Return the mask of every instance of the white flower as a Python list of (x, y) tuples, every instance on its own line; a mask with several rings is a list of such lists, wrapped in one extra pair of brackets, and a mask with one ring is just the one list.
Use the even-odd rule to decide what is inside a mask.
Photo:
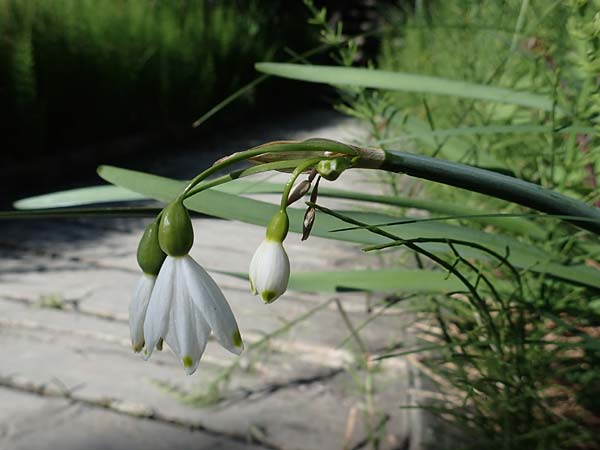
[(290, 265), (288, 256), (281, 242), (266, 238), (260, 245), (255, 252), (250, 264), (249, 273), (251, 288), (253, 294), (259, 294), (263, 301), (267, 303), (271, 303), (281, 296), (287, 290), (290, 272)]
[(149, 301), (143, 329), (146, 344), (145, 359), (150, 357), (154, 348), (162, 337), (183, 363), (186, 373), (191, 374), (195, 372), (212, 329), (214, 335), (223, 347), (238, 355), (244, 348), (235, 318), (221, 290), (207, 272), (188, 255), (176, 257), (167, 256), (161, 268)]
[(135, 352), (141, 351), (145, 344), (144, 335), (144, 322), (149, 302), (156, 280), (156, 276), (144, 273), (137, 284), (134, 293), (134, 295), (129, 307), (129, 322), (132, 345)]

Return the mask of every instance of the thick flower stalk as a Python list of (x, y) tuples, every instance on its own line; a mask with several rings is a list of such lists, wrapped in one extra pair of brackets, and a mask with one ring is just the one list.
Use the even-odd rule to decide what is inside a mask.
[(159, 247), (166, 255), (159, 271), (147, 305), (143, 326), (143, 337), (145, 344), (144, 358), (149, 359), (155, 347), (160, 346), (163, 339), (182, 362), (186, 373), (191, 374), (196, 370), (211, 332), (224, 348), (236, 354), (243, 350), (243, 344), (235, 318), (221, 290), (210, 276), (189, 254), (193, 241), (193, 230), (189, 213), (180, 200), (176, 200), (163, 211), (158, 228), (158, 239)]
[(266, 303), (271, 303), (281, 296), (287, 289), (290, 272), (290, 265), (288, 256), (283, 246), (283, 242), (289, 230), (289, 220), (286, 212), (283, 208), (272, 218), (266, 232), (266, 237), (256, 250), (250, 264), (249, 273), (249, 277), (252, 293), (260, 295), (261, 299)]

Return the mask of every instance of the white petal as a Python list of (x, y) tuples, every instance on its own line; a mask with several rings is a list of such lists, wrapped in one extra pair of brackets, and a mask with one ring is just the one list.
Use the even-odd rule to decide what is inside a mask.
[(183, 264), (185, 277), (194, 304), (202, 314), (210, 326), (216, 338), (224, 348), (236, 354), (240, 354), (243, 349), (243, 345), (237, 324), (229, 305), (222, 292), (216, 283), (205, 270), (188, 255), (185, 259)]
[(265, 238), (261, 243), (255, 252), (251, 261), (249, 269), (249, 276), (252, 281), (254, 292), (252, 293), (258, 294), (258, 288), (257, 290), (256, 280), (258, 279), (259, 269), (269, 251), (269, 242)]
[(169, 314), (173, 293), (175, 269), (175, 258), (168, 256), (164, 262), (157, 277), (149, 302), (144, 323), (144, 335), (146, 343), (145, 359), (149, 358), (160, 338), (166, 335), (169, 319)]
[(175, 281), (169, 319), (169, 329), (164, 339), (181, 361), (187, 374), (191, 375), (197, 368), (210, 334), (210, 327), (192, 302), (188, 287), (185, 281), (181, 257), (175, 263)]
[(175, 309), (183, 307), (186, 297), (190, 297), (186, 286), (181, 283), (183, 276), (181, 264), (180, 265), (181, 257), (173, 260), (173, 272), (172, 276), (173, 280), (173, 286), (171, 296), (171, 305), (168, 314), (168, 322), (166, 335), (164, 335), (164, 339), (174, 353), (181, 359), (181, 347), (177, 335), (175, 331), (179, 322), (176, 319)]
[(255, 256), (257, 259), (253, 281), (255, 288), (265, 302), (271, 303), (281, 296), (287, 289), (290, 272), (290, 265), (288, 256), (282, 244), (265, 239), (256, 251)]
[[(253, 295), (257, 295), (258, 293), (255, 286), (254, 281), (256, 278), (258, 263), (260, 258), (258, 249), (256, 250), (251, 260), (249, 268), (249, 280), (250, 284), (251, 292)], [(260, 250), (260, 245), (259, 248)]]
[(135, 352), (139, 352), (144, 346), (144, 332), (143, 330), (146, 313), (153, 288), (154, 288), (156, 277), (148, 274), (143, 274), (136, 286), (132, 300), (129, 307), (129, 320), (131, 340)]

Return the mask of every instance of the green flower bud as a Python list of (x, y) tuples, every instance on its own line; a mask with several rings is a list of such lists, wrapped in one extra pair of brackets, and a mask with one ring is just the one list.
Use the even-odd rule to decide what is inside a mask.
[(158, 275), (158, 274), (166, 255), (161, 249), (159, 244), (158, 233), (159, 228), (158, 221), (152, 221), (146, 228), (138, 245), (137, 254), (137, 258), (138, 264), (143, 271), (145, 273), (149, 275)]
[(266, 234), (267, 239), (279, 243), (283, 242), (289, 230), (289, 219), (287, 214), (285, 210), (279, 210), (273, 217), (269, 223)]
[(323, 160), (319, 161), (316, 167), (317, 172), (324, 178), (330, 181), (336, 180), (343, 172), (345, 170), (351, 167), (352, 163), (346, 158), (337, 158), (335, 159)]
[(187, 209), (183, 204), (181, 200), (176, 200), (164, 209), (161, 218), (158, 235), (160, 247), (167, 255), (175, 257), (187, 255), (192, 247), (194, 238), (192, 223)]

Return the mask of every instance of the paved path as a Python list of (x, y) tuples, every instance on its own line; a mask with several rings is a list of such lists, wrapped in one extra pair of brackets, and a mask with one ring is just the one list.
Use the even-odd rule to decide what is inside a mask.
[[(166, 350), (146, 362), (130, 351), (127, 310), (132, 288), (139, 275), (135, 262), (135, 251), (145, 220), (101, 220), (37, 221), (0, 224), (0, 448), (7, 450), (63, 449), (113, 450), (138, 449), (347, 449), (370, 448), (368, 427), (380, 441), (380, 448), (419, 449), (424, 432), (420, 413), (398, 408), (413, 402), (412, 393), (418, 392), (419, 380), (410, 359), (391, 359), (370, 373), (375, 387), (371, 395), (365, 395), (366, 372), (358, 367), (357, 347), (352, 340), (340, 347), (350, 334), (334, 298), (290, 292), (268, 308), (249, 294), (246, 282), (214, 273), (230, 302), (249, 350), (238, 360), (211, 342), (196, 374), (187, 378), (173, 354)], [(359, 136), (355, 122), (330, 114), (320, 113), (304, 119), (303, 130), (298, 133), (298, 121), (289, 121), (280, 127), (265, 125), (210, 141), (204, 148), (166, 154), (162, 159), (142, 162), (151, 171), (186, 178), (221, 152), (231, 152), (269, 140), (326, 137), (349, 141)], [(192, 254), (203, 266), (213, 270), (246, 271), (250, 257), (264, 235), (264, 229), (242, 223), (205, 219), (195, 221), (196, 240)], [(286, 242), (293, 270), (375, 267), (381, 262), (363, 256), (359, 248), (314, 237), (301, 244), (298, 235), (290, 235)], [(398, 341), (410, 341), (407, 316), (396, 311), (384, 314), (361, 332), (368, 351), (378, 351)], [(337, 296), (350, 321), (356, 325), (368, 319), (368, 300), (362, 293)], [(336, 185), (357, 188), (362, 176), (348, 173)], [(230, 375), (217, 391), (209, 388), (226, 373)], [(277, 333), (270, 339), (263, 339), (268, 333)], [(282, 174), (272, 180), (286, 180)]]

